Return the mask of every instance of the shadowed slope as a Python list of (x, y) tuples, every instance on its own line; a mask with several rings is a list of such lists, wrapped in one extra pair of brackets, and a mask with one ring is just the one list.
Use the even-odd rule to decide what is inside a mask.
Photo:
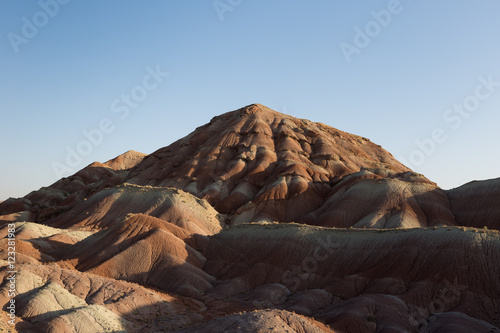
[(179, 332), (197, 332), (201, 333), (222, 332), (255, 333), (276, 332), (303, 333), (336, 333), (325, 325), (310, 319), (301, 315), (282, 310), (262, 310), (250, 312), (234, 314), (227, 316), (218, 318), (204, 324), (194, 326)]
[[(132, 331), (143, 326), (142, 322), (161, 316), (170, 316), (170, 326), (165, 324), (164, 328), (173, 328), (200, 321), (201, 316), (193, 314), (185, 314), (186, 306), (177, 298), (162, 292), (155, 292), (139, 285), (111, 279), (67, 269), (62, 269), (54, 265), (45, 266), (41, 265), (19, 265), (17, 277), (17, 315), (26, 320), (17, 326), (20, 332), (67, 332), (114, 332), (126, 330)], [(1, 286), (0, 291), (0, 303), (3, 307), (9, 300), (6, 286)], [(0, 261), (0, 275), (2, 279), (8, 276), (4, 261)], [(38, 324), (33, 326), (30, 322)]]
[(447, 191), (451, 206), (456, 218), (457, 223), (460, 225), (476, 227), (480, 228), (484, 227), (500, 230), (500, 178), (489, 180), (471, 182), (455, 189)]
[[(383, 328), (396, 327), (403, 331), (416, 332), (436, 312), (458, 312), (464, 317), (464, 325), (473, 324), (479, 319), (485, 327), (500, 324), (500, 268), (497, 264), (500, 259), (500, 234), (496, 231), (480, 231), (476, 229), (440, 228), (389, 230), (385, 231), (341, 230), (282, 224), (237, 226), (211, 237), (210, 244), (206, 253), (205, 271), (220, 280), (208, 294), (218, 299), (225, 298), (241, 299), (239, 295), (259, 304), (297, 311), (314, 317), (341, 331), (358, 332), (374, 332)], [(443, 327), (453, 324), (455, 316), (440, 317)], [(359, 324), (358, 329), (353, 325), (355, 321)]]

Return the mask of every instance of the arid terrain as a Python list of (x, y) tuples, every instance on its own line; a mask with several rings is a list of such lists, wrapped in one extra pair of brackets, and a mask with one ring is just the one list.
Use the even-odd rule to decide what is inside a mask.
[[(147, 156), (131, 150), (105, 163), (95, 162), (72, 175), (20, 198), (0, 202), (1, 306), (0, 332), (302, 332), (394, 333), (413, 332), (500, 332), (500, 180), (474, 181), (452, 190), (442, 190), (432, 181), (401, 164), (390, 153), (368, 139), (321, 124), (281, 114), (257, 103), (216, 117), (187, 136)], [(9, 325), (9, 241), (9, 229), (15, 228), (16, 269), (15, 326)]]

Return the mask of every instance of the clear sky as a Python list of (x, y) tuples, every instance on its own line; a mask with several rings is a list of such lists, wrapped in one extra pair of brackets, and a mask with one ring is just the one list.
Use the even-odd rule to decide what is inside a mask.
[(105, 161), (131, 149), (149, 154), (187, 134), (216, 115), (253, 103), (260, 103), (281, 112), (319, 122), (365, 137), (382, 146), (407, 165), (447, 189), (474, 180), (500, 177), (498, 146), (500, 139), (500, 19), (500, 2), (496, 0), (470, 1), (393, 0), (356, 2), (352, 1), (219, 0), (215, 1), (138, 1), (52, 0), (30, 1), (5, 0), (0, 2), (0, 110), (2, 116), (0, 180), (0, 200), (21, 196), (75, 172), (94, 161)]

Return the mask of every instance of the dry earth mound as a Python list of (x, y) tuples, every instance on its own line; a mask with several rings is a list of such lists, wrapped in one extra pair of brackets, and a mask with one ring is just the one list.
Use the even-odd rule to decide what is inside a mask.
[[(392, 155), (367, 139), (341, 131), (323, 124), (295, 118), (272, 110), (260, 104), (253, 105), (215, 117), (207, 124), (198, 128), (187, 136), (147, 156), (131, 151), (105, 163), (95, 162), (72, 176), (61, 180), (50, 186), (31, 193), (24, 198), (7, 200), (0, 204), (0, 221), (35, 221), (57, 226), (74, 225), (74, 218), (67, 212), (73, 209), (81, 210), (83, 200), (102, 195), (108, 189), (128, 183), (154, 187), (176, 187), (206, 200), (220, 213), (228, 214), (230, 223), (236, 224), (257, 221), (295, 222), (332, 227), (419, 227), (451, 225), (498, 228), (500, 211), (496, 208), (498, 179), (445, 192), (423, 176), (415, 173), (394, 159)], [(147, 213), (146, 209), (132, 213)]]
[(475, 181), (454, 189), (447, 192), (451, 205), (453, 211), (455, 215), (457, 224), (465, 226), (471, 226), (480, 228), (485, 227), (492, 229), (500, 230), (500, 178), (496, 179), (483, 181)]
[(48, 225), (67, 228), (90, 227), (101, 229), (118, 224), (129, 214), (146, 214), (167, 221), (187, 230), (191, 233), (196, 233), (204, 235), (213, 234), (221, 229), (224, 217), (218, 213), (205, 201), (175, 188), (165, 188), (125, 184), (111, 188), (102, 190), (68, 211), (44, 222)]
[(23, 198), (19, 199), (11, 198), (0, 203), (0, 221), (18, 221), (16, 222), (28, 221), (43, 222), (51, 218), (59, 215), (69, 210), (91, 195), (100, 191), (123, 183), (129, 173), (130, 169), (137, 165), (144, 158), (144, 154), (132, 151), (129, 151), (105, 163), (94, 162), (88, 166), (69, 177), (60, 180), (48, 187), (42, 187), (40, 190), (31, 192)]
[[(252, 212), (248, 209), (236, 213), (244, 220), (269, 219), (283, 221), (294, 221), (322, 205), (336, 183), (344, 176), (364, 170), (368, 170), (382, 177), (392, 177), (410, 170), (398, 162), (384, 149), (364, 138), (343, 132), (323, 124), (295, 118), (277, 112), (258, 104), (253, 105), (213, 118), (210, 123), (199, 128), (184, 138), (148, 156), (132, 170), (127, 181), (142, 185), (179, 187), (209, 201), (221, 213), (234, 213), (242, 206), (251, 202)], [(422, 177), (422, 181), (430, 182)]]
[[(18, 310), (16, 314), (24, 319), (16, 327), (21, 332), (51, 332), (55, 333), (66, 332), (112, 332), (137, 331), (147, 328), (148, 321), (161, 317), (168, 317), (168, 323), (163, 323), (162, 329), (177, 329), (200, 321), (204, 318), (185, 307), (190, 302), (185, 302), (181, 298), (157, 291), (151, 290), (136, 284), (115, 280), (73, 270), (62, 269), (56, 265), (23, 265), (18, 265), (16, 306)], [(4, 285), (0, 290), (0, 303), (3, 308), (10, 299), (7, 295), (7, 289)], [(7, 269), (4, 261), (0, 261), (0, 277), (5, 278)]]
[(132, 215), (120, 224), (102, 231), (58, 252), (56, 256), (62, 259), (77, 262), (75, 269), (117, 279), (134, 282), (187, 296), (195, 297), (206, 290), (212, 287), (211, 282), (215, 279), (202, 270), (206, 260), (199, 250), (206, 246), (207, 238), (199, 235), (194, 236), (187, 231), (163, 220), (143, 215)]

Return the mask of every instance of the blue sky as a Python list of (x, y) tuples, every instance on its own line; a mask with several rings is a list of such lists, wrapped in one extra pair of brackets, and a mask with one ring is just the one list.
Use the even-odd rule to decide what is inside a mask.
[[(371, 1), (360, 4), (344, 1), (224, 0), (210, 1), (78, 1), (58, 0), (25, 1), (5, 0), (0, 3), (0, 111), (4, 120), (1, 133), (0, 199), (23, 196), (31, 191), (55, 182), (64, 171), (67, 176), (94, 161), (105, 161), (130, 149), (150, 153), (184, 136), (216, 115), (253, 103), (261, 103), (278, 111), (319, 122), (372, 139), (416, 171), (424, 174), (443, 188), (452, 188), (472, 180), (500, 177), (497, 144), (500, 140), (500, 85), (499, 2), (494, 0), (474, 1)], [(94, 143), (81, 144), (87, 140), (83, 132), (92, 133), (104, 122), (106, 133), (94, 136)], [(81, 153), (70, 168), (67, 162), (68, 148)], [(135, 96), (129, 105), (122, 99), (124, 95)], [(150, 74), (157, 71), (158, 81)]]

